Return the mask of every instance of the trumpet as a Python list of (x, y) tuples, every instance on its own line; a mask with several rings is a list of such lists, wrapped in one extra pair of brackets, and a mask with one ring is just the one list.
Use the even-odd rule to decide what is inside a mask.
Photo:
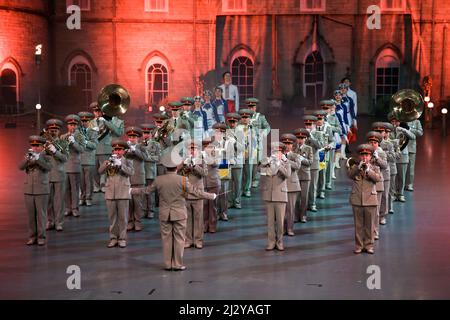
[(362, 171), (366, 171), (368, 167), (368, 166), (365, 162), (361, 161), (359, 165), (359, 169)]
[(32, 149), (29, 149), (25, 156), (25, 157), (27, 161), (32, 161), (34, 158), (34, 153)]
[(117, 156), (116, 154), (112, 154), (109, 158), (108, 160), (107, 173), (108, 176), (113, 176), (118, 173), (119, 169), (119, 168), (115, 163), (116, 158), (117, 160)]
[(350, 156), (346, 162), (346, 167), (347, 169), (351, 168), (355, 165), (357, 164), (357, 160), (355, 158), (351, 157)]
[(62, 153), (67, 154), (69, 153), (69, 144), (68, 140), (64, 139), (61, 139), (57, 137), (53, 137), (50, 133), (50, 132), (45, 129), (44, 128), (40, 135), (46, 139), (46, 143), (44, 144), (44, 148), (48, 154), (52, 154), (52, 153), (49, 148), (52, 144), (56, 149), (56, 150)]

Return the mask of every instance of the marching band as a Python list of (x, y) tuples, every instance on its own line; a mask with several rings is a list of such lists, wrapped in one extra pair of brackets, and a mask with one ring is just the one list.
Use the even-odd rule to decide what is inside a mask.
[(202, 249), (204, 245), (203, 233), (216, 233), (218, 220), (227, 221), (230, 217), (230, 208), (242, 209), (241, 197), (252, 197), (259, 187), (266, 208), (268, 240), (266, 250), (284, 250), (283, 235), (295, 236), (295, 222), (306, 223), (319, 208), (317, 199), (324, 199), (334, 187), (335, 170), (341, 168), (340, 159), (346, 160), (345, 169), (353, 184), (350, 197), (355, 223), (355, 253), (374, 253), (374, 242), (380, 238), (380, 226), (387, 223), (388, 213), (393, 213), (393, 201), (405, 202), (404, 190), (413, 191), (416, 138), (424, 134), (419, 120), (404, 121), (399, 113), (391, 112), (388, 116), (388, 122), (374, 122), (366, 136), (368, 142), (357, 147), (358, 158), (348, 158), (348, 147), (357, 132), (356, 93), (349, 90), (349, 80), (345, 78), (332, 98), (320, 102), (320, 109), (303, 117), (304, 126), (281, 135), (280, 141), (270, 143), (269, 156), (265, 156), (265, 147), (271, 128), (265, 116), (257, 111), (258, 99), (249, 97), (241, 107), (233, 86), (223, 85), (205, 93), (205, 102), (200, 96), (183, 98), (169, 103), (170, 115), (163, 109), (154, 115), (154, 122), (124, 127), (124, 121), (118, 117), (124, 115), (124, 108), (114, 109), (115, 99), (91, 104), (92, 111), (68, 115), (65, 119), (67, 131), (61, 134), (65, 123), (58, 119), (50, 119), (40, 136), (29, 137), (30, 149), (18, 168), (26, 172), (25, 201), (29, 217), (29, 244), (45, 245), (47, 230), (63, 231), (65, 216), (80, 217), (80, 206), (93, 206), (93, 192), (104, 192), (110, 225), (108, 247), (127, 247), (127, 232), (143, 230), (143, 218), (153, 219), (158, 206), (165, 265), (167, 270), (184, 270), (183, 250), (192, 247)]

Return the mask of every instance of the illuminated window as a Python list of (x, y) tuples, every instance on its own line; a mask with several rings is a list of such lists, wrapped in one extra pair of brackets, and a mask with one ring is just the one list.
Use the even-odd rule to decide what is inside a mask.
[(8, 105), (15, 106), (18, 100), (18, 88), (17, 73), (11, 68), (4, 68), (0, 74), (0, 105)]
[(154, 105), (159, 104), (159, 102), (167, 97), (169, 92), (169, 81), (168, 68), (166, 62), (161, 58), (157, 56), (154, 56), (147, 65), (146, 72), (146, 103)]
[(92, 70), (87, 59), (81, 56), (76, 56), (71, 62), (69, 66), (69, 85), (74, 86), (80, 88), (83, 93), (84, 99), (84, 103), (87, 107), (92, 101)]
[(72, 6), (70, 5), (75, 5), (79, 6), (81, 10), (85, 11), (89, 11), (90, 9), (90, 0), (67, 0), (66, 3), (67, 7)]
[(385, 96), (390, 96), (399, 90), (399, 83), (400, 65), (399, 60), (397, 56), (393, 50), (389, 49), (385, 49), (379, 56), (376, 62), (376, 97), (377, 99), (381, 98)]
[(404, 0), (380, 0), (381, 9), (384, 11), (402, 11), (406, 9), (406, 1)]
[(324, 66), (322, 57), (319, 51), (314, 51), (309, 54), (306, 58), (304, 68), (304, 95), (309, 103), (317, 107), (319, 101), (322, 97), (324, 93)]
[(239, 93), (239, 98), (241, 102), (250, 97), (253, 97), (254, 93), (254, 64), (250, 57), (246, 56), (236, 56), (232, 61), (231, 69), (232, 81), (233, 84), (237, 85)]
[(168, 12), (168, 0), (145, 0), (145, 11), (148, 12)]
[(325, 11), (326, 7), (326, 1), (324, 0), (300, 0), (300, 10), (303, 11), (311, 12), (312, 11)]
[(225, 12), (245, 12), (247, 9), (247, 1), (245, 0), (222, 0), (222, 11)]

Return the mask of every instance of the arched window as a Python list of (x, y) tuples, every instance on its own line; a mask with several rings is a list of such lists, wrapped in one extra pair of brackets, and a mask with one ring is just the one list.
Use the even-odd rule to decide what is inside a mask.
[(390, 96), (396, 92), (399, 88), (399, 83), (400, 65), (399, 60), (396, 53), (391, 49), (384, 49), (379, 55), (376, 61), (376, 98), (377, 100), (386, 96)]
[(18, 99), (18, 86), (17, 75), (16, 71), (11, 68), (6, 67), (1, 71), (0, 76), (0, 104), (12, 106), (16, 106)]
[(92, 101), (92, 69), (87, 59), (81, 56), (76, 56), (71, 62), (69, 66), (69, 85), (78, 87), (82, 90), (84, 97), (84, 102), (87, 107)]
[(169, 79), (167, 63), (159, 56), (155, 56), (150, 59), (147, 65), (146, 72), (146, 102), (149, 104), (157, 104), (168, 96), (169, 92)]
[(312, 106), (317, 106), (319, 101), (324, 94), (324, 65), (322, 57), (319, 51), (313, 51), (307, 56), (305, 60), (304, 73), (304, 95), (308, 103), (314, 105)]
[(239, 100), (244, 101), (248, 98), (254, 96), (254, 64), (252, 60), (249, 56), (241, 55), (237, 55), (232, 61), (231, 69), (232, 81), (233, 84), (237, 85), (239, 92)]

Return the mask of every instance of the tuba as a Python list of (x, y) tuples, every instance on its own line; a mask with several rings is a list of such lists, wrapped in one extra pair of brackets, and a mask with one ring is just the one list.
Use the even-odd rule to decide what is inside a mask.
[(400, 122), (409, 122), (418, 119), (421, 115), (423, 113), (424, 103), (423, 97), (417, 91), (410, 89), (403, 89), (396, 92), (391, 98), (390, 104), (391, 112), (398, 118)]
[[(130, 103), (130, 96), (127, 90), (123, 87), (117, 84), (109, 84), (101, 89), (98, 95), (97, 102), (100, 109), (105, 116), (105, 118), (110, 118), (124, 115), (127, 111), (129, 107)], [(109, 128), (103, 123), (99, 123), (98, 126), (99, 126), (98, 141), (101, 141), (109, 132)]]

